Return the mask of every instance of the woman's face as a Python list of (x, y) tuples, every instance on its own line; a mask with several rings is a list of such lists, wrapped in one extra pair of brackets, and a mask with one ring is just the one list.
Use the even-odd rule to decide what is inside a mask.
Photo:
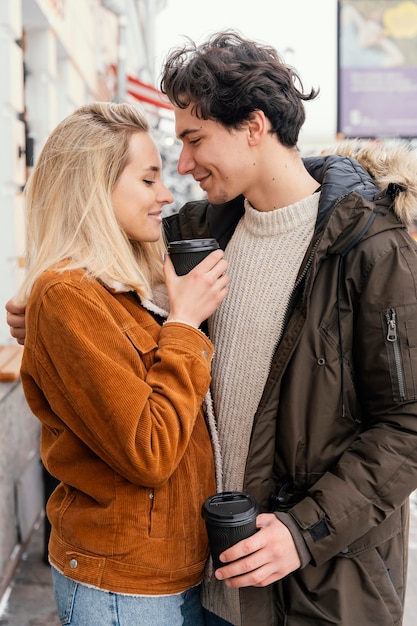
[(156, 241), (161, 237), (162, 214), (163, 206), (173, 202), (173, 196), (161, 181), (161, 158), (157, 146), (148, 132), (136, 132), (130, 139), (128, 161), (115, 186), (112, 193), (112, 203), (117, 221), (129, 239), (141, 242), (149, 242)]

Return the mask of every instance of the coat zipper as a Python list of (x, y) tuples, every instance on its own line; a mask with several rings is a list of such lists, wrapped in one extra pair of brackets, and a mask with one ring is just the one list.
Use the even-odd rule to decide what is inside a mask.
[(385, 312), (385, 316), (387, 325), (387, 332), (386, 339), (392, 346), (399, 393), (401, 401), (405, 399), (405, 381), (400, 348), (397, 327), (397, 319), (395, 309), (391, 309)]
[[(322, 238), (325, 227), (323, 227), (316, 239), (311, 249), (310, 253), (304, 266), (294, 285), (291, 295), (287, 303), (284, 314), (281, 332), (277, 340), (272, 358), (270, 364), (268, 374), (268, 379), (270, 374), (275, 356), (281, 341), (296, 301), (298, 296), (297, 292), (299, 287), (305, 279), (306, 276), (310, 268), (317, 249)], [(336, 202), (334, 203), (332, 211), (328, 215), (328, 220), (331, 213), (333, 213), (336, 208), (346, 197), (350, 195), (351, 191), (349, 191), (340, 196)], [(343, 389), (342, 391), (342, 397), (344, 396)]]
[[(322, 238), (325, 228), (324, 226), (321, 230), (319, 235), (315, 232), (316, 239), (311, 250), (308, 258), (301, 273), (295, 283), (286, 307), (282, 329), (284, 331), (290, 316), (294, 303), (298, 287), (305, 278), (312, 264), (312, 262), (319, 244)], [(327, 221), (336, 208), (351, 192), (347, 192), (340, 196), (333, 206), (332, 210), (328, 214)], [(278, 345), (283, 333), (281, 335), (278, 341)]]
[[(325, 228), (323, 227), (318, 235), (317, 231), (312, 237), (317, 237), (312, 247), (306, 262), (302, 270), (295, 283), (285, 308), (282, 327), (280, 335), (277, 340), (274, 352), (274, 357), (278, 348), (287, 325), (292, 311), (297, 298), (297, 292), (299, 287), (304, 280), (310, 268), (317, 249), (322, 238)], [(347, 192), (340, 196), (334, 204), (332, 211), (329, 212), (327, 220), (330, 216), (336, 208), (351, 192)], [(273, 358), (270, 365), (269, 373), (271, 370)]]
[(284, 314), (282, 328), (280, 336), (277, 341), (276, 348), (277, 348), (279, 344), (290, 317), (290, 313), (292, 312), (296, 298), (298, 288), (304, 280), (309, 270), (317, 248), (321, 239), (317, 239), (313, 246), (313, 247), (302, 271), (295, 283), (291, 294), (286, 306)]
[[(312, 263), (314, 255), (319, 243), (319, 238), (313, 245), (313, 247), (306, 263), (300, 275), (296, 281), (285, 309), (281, 331), (275, 345), (273, 356), (269, 364), (267, 379), (268, 383), (271, 372), (276, 354), (280, 344), (291, 314), (293, 308), (297, 298), (297, 291), (304, 279)], [(264, 401), (264, 396), (262, 396), (260, 403), (258, 406), (254, 416), (252, 431), (253, 432), (255, 424), (257, 420), (259, 407)]]

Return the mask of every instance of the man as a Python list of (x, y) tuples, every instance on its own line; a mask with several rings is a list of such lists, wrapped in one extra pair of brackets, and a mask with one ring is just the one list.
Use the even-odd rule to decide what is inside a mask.
[[(225, 250), (231, 282), (228, 297), (209, 321), (209, 333), (216, 346), (212, 387), (223, 459), (224, 490), (246, 490), (258, 500), (262, 512), (257, 519), (258, 533), (222, 553), (224, 565), (204, 587), (203, 598), (208, 624), (313, 626), (318, 624), (401, 625), (406, 575), (408, 496), (417, 486), (417, 250), (405, 227), (416, 215), (416, 158), (404, 147), (396, 147), (389, 156), (384, 145), (340, 147), (338, 154), (302, 159), (296, 146), (305, 115), (303, 101), (313, 99), (317, 92), (304, 93), (298, 75), (270, 48), (228, 32), (216, 35), (198, 47), (191, 42), (168, 55), (160, 85), (175, 107), (176, 132), (183, 144), (178, 167), (180, 174), (192, 174), (207, 195), (207, 200), (189, 203), (165, 222), (168, 239), (215, 236)], [(21, 311), (8, 309), (13, 335), (23, 337)], [(339, 153), (355, 150), (355, 159)]]

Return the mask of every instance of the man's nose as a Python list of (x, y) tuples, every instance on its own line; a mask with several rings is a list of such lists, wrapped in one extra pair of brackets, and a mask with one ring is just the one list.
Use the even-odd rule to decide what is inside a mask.
[(191, 173), (194, 168), (195, 163), (193, 159), (185, 147), (183, 147), (180, 154), (178, 161), (178, 165), (177, 167), (179, 174), (184, 175)]

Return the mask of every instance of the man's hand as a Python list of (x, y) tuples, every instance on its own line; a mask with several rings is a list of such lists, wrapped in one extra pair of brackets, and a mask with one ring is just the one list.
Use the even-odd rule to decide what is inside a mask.
[(301, 562), (291, 534), (287, 527), (272, 514), (260, 514), (257, 518), (258, 532), (249, 538), (241, 541), (222, 553), (220, 560), (228, 564), (216, 570), (215, 576), (220, 580), (224, 580), (226, 585), (230, 587), (241, 587), (252, 586), (263, 587), (281, 579), (301, 566)]
[(24, 343), (26, 333), (25, 324), (25, 305), (18, 305), (14, 302), (12, 298), (7, 302), (5, 306), (7, 313), (6, 321), (10, 328), (10, 333), (12, 337), (16, 339), (18, 344), (23, 345)]

